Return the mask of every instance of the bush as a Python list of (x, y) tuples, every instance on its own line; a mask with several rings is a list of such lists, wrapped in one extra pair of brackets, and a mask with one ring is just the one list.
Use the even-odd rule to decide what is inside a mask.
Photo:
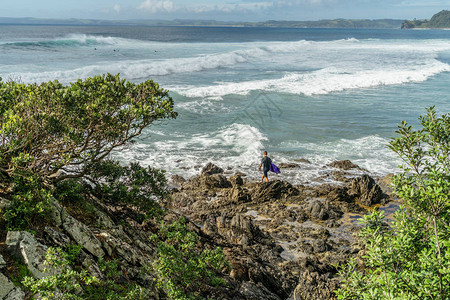
[(148, 291), (140, 286), (124, 284), (123, 286), (115, 283), (116, 279), (123, 274), (117, 270), (117, 264), (105, 262), (102, 258), (99, 262), (100, 267), (105, 276), (105, 280), (101, 280), (91, 275), (85, 269), (77, 270), (71, 267), (70, 259), (70, 255), (59, 248), (49, 248), (44, 263), (47, 271), (53, 274), (45, 277), (38, 280), (28, 276), (23, 279), (22, 283), (32, 294), (37, 296), (41, 299), (86, 299), (131, 300), (148, 299)]
[(342, 268), (340, 273), (343, 279), (342, 288), (336, 292), (339, 299), (448, 299), (450, 295), (450, 179), (450, 114), (437, 116), (434, 107), (427, 109), (427, 116), (420, 117), (422, 129), (416, 131), (404, 121), (397, 132), (400, 136), (391, 141), (390, 148), (400, 156), (404, 162), (401, 173), (395, 176), (394, 182), (395, 192), (404, 202), (404, 206), (395, 215), (395, 219), (389, 230), (383, 220), (383, 214), (376, 211), (362, 219), (366, 227), (360, 232), (366, 246), (366, 253), (363, 257), (363, 265), (359, 266), (354, 262)]
[(155, 240), (162, 239), (158, 244), (158, 259), (155, 261), (154, 266), (157, 273), (158, 285), (166, 291), (170, 299), (197, 299), (201, 298), (200, 291), (202, 286), (209, 285), (217, 286), (225, 284), (225, 281), (216, 275), (224, 268), (228, 268), (229, 265), (221, 248), (211, 249), (198, 249), (198, 235), (188, 230), (185, 219), (181, 218), (169, 225), (163, 225), (157, 235), (151, 237)]

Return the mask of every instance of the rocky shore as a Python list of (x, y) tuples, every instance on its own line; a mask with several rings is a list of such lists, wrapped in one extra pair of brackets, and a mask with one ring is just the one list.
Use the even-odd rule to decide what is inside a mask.
[[(199, 176), (188, 179), (175, 175), (170, 180), (172, 198), (165, 218), (168, 222), (185, 215), (190, 229), (199, 235), (201, 247), (221, 247), (232, 268), (222, 272), (227, 285), (220, 287), (204, 287), (201, 294), (213, 299), (332, 299), (339, 282), (336, 266), (360, 255), (362, 250), (356, 238), (358, 227), (356, 220), (374, 206), (396, 208), (389, 186), (389, 176), (375, 179), (366, 174), (355, 176), (348, 171), (359, 167), (348, 161), (333, 162), (334, 171), (330, 174), (338, 184), (320, 184), (313, 186), (296, 185), (280, 180), (263, 183), (249, 181), (243, 173), (227, 174), (220, 167), (210, 164), (206, 165)], [(0, 299), (23, 299), (26, 295), (14, 281), (14, 265), (18, 262), (26, 266), (35, 278), (41, 278), (48, 275), (42, 264), (47, 247), (62, 247), (69, 244), (82, 245), (80, 264), (87, 267), (90, 273), (101, 279), (105, 276), (100, 269), (97, 262), (99, 257), (116, 258), (122, 273), (120, 281), (136, 283), (151, 290), (150, 299), (166, 299), (165, 295), (155, 284), (153, 272), (141, 272), (144, 267), (150, 268), (156, 256), (156, 245), (151, 243), (149, 237), (158, 230), (158, 223), (151, 221), (140, 224), (133, 220), (133, 210), (125, 207), (108, 205), (92, 198), (94, 204), (88, 218), (53, 201), (51, 212), (51, 221), (34, 235), (28, 232), (10, 231), (0, 237)], [(0, 208), (8, 206), (8, 200), (0, 198)], [(281, 168), (296, 168), (294, 164), (286, 164)]]

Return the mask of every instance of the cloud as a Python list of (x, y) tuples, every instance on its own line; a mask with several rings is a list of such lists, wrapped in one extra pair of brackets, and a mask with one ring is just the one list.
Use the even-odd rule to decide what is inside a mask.
[(172, 1), (168, 0), (145, 0), (145, 1), (141, 3), (138, 7), (138, 9), (146, 10), (147, 11), (153, 13), (164, 11), (167, 12), (172, 12), (176, 10), (175, 6)]
[(120, 5), (116, 4), (113, 6), (113, 10), (117, 13), (120, 13), (121, 9)]
[(196, 13), (217, 12), (227, 13), (246, 12), (250, 13), (251, 12), (267, 9), (273, 6), (273, 2), (261, 1), (256, 1), (252, 2), (235, 4), (199, 4), (191, 6), (186, 10)]

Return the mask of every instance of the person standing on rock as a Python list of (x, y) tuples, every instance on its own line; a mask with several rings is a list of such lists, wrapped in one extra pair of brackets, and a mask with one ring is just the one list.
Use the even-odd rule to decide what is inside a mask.
[(271, 159), (267, 156), (267, 151), (264, 151), (263, 153), (263, 157), (259, 166), (259, 171), (261, 171), (261, 167), (263, 169), (263, 173), (261, 181), (262, 182), (263, 182), (265, 177), (267, 183), (268, 182), (269, 182), (268, 176), (268, 172), (272, 163)]

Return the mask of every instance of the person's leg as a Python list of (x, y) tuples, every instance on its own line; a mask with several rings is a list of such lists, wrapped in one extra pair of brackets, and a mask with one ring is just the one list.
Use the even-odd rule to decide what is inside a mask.
[(266, 179), (266, 182), (269, 182), (268, 177), (268, 171), (264, 171), (263, 174), (263, 180), (265, 176)]

